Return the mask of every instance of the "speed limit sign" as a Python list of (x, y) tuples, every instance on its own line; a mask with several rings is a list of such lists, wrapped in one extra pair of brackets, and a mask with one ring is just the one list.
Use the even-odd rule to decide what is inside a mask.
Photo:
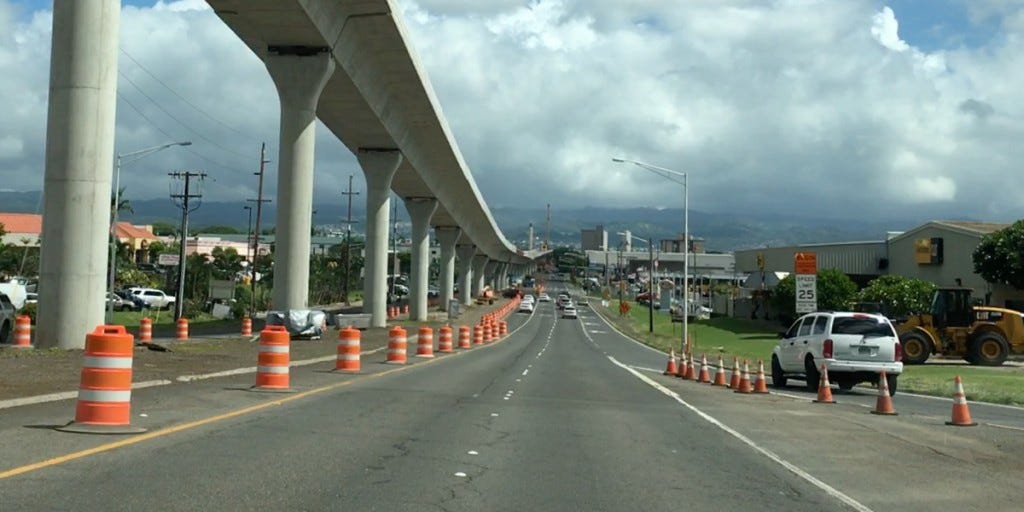
[(816, 283), (816, 274), (795, 274), (796, 286), (796, 313), (810, 313), (817, 310)]

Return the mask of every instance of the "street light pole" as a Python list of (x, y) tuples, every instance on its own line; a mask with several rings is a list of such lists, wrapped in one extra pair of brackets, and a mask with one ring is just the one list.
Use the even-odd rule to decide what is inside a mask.
[(242, 208), (248, 211), (248, 223), (246, 243), (246, 262), (251, 265), (250, 259), (251, 249), (252, 225), (252, 207), (247, 205)]
[[(117, 235), (119, 196), (119, 178), (122, 165), (128, 165), (153, 153), (175, 146), (188, 146), (193, 144), (189, 141), (183, 141), (163, 144), (124, 154), (116, 154), (113, 203), (112, 210), (110, 232), (111, 239), (110, 244), (108, 268), (109, 272), (108, 281), (108, 293), (113, 294), (115, 285), (117, 248), (119, 241)], [(113, 324), (114, 301), (108, 295), (107, 300), (107, 324)], [(123, 159), (135, 156), (133, 160), (123, 163)]]
[(662, 167), (656, 166), (633, 160), (618, 158), (611, 158), (616, 163), (630, 163), (663, 177), (669, 180), (682, 185), (684, 189), (684, 266), (683, 285), (684, 289), (682, 306), (683, 310), (682, 346), (681, 350), (685, 352), (689, 347), (688, 318), (690, 313), (689, 298), (690, 294), (689, 285), (689, 265), (690, 241), (688, 223), (688, 173), (676, 171)]

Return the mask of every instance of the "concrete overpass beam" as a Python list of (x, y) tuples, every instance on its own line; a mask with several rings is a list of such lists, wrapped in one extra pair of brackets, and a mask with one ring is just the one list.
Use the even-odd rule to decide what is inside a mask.
[(463, 305), (470, 306), (473, 302), (474, 297), (472, 292), (473, 282), (473, 266), (476, 249), (474, 245), (457, 245), (456, 250), (458, 258), (458, 272), (460, 276), (460, 299)]
[(86, 334), (103, 323), (108, 257), (111, 181), (113, 163), (120, 5), (120, 0), (98, 0), (89, 2), (60, 1), (54, 2), (44, 187), (44, 212), (39, 292), (41, 297), (36, 342), (39, 348), (59, 347), (65, 349), (83, 348)]
[(364, 276), (364, 302), (363, 311), (371, 313), (371, 327), (385, 327), (387, 320), (386, 310), (387, 304), (387, 268), (390, 213), (390, 198), (392, 178), (404, 159), (398, 150), (381, 150), (361, 149), (357, 156), (365, 175), (367, 185), (366, 198), (366, 234)]
[(280, 122), (275, 249), (275, 280), (272, 297), (274, 309), (283, 311), (308, 307), (308, 298), (314, 164), (315, 158), (316, 110), (322, 90), (336, 68), (328, 49), (307, 48), (300, 52), (292, 48), (276, 50), (272, 47), (264, 62), (278, 90), (280, 105)]
[(411, 265), (410, 286), (410, 319), (414, 321), (427, 321), (427, 312), (430, 259), (430, 247), (429, 243), (430, 221), (439, 204), (435, 198), (406, 198), (404, 202), (412, 223)]
[(456, 244), (461, 235), (461, 229), (457, 227), (443, 227), (439, 226), (435, 228), (435, 237), (438, 241), (440, 245), (439, 279), (440, 293), (440, 307), (442, 311), (447, 311), (449, 301), (453, 299), (454, 293)]
[(489, 261), (489, 257), (484, 254), (479, 254), (473, 257), (473, 277), (472, 281), (473, 285), (472, 292), (472, 297), (477, 297), (481, 295), (483, 291), (486, 277), (485, 273), (486, 267)]

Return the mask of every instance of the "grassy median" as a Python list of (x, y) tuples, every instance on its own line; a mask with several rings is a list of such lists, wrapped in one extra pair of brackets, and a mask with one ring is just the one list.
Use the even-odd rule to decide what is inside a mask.
[[(958, 375), (962, 376), (968, 400), (1024, 406), (1024, 367), (1004, 366), (995, 368), (971, 366), (964, 362), (949, 361), (942, 363), (935, 362), (925, 365), (907, 366), (900, 378), (899, 389), (905, 392), (952, 398), (954, 377)], [(712, 362), (720, 353), (730, 361), (732, 356), (751, 360), (764, 359), (767, 368), (781, 325), (733, 318), (714, 318), (690, 323), (690, 330), (694, 345), (693, 353), (697, 356), (705, 352)], [(671, 346), (678, 352), (681, 345), (681, 324), (671, 322), (668, 314), (654, 310), (654, 333), (649, 332), (649, 317), (648, 308), (630, 302), (630, 313), (625, 316), (619, 316), (617, 300), (611, 300), (609, 308), (600, 307), (600, 299), (592, 299), (591, 305), (623, 332), (651, 346), (667, 352)]]

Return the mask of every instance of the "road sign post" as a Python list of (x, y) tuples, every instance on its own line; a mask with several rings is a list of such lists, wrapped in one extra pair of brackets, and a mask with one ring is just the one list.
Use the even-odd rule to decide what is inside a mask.
[(796, 313), (801, 314), (814, 312), (818, 309), (817, 304), (816, 281), (817, 266), (816, 261), (816, 253), (810, 252), (802, 252), (795, 255)]

